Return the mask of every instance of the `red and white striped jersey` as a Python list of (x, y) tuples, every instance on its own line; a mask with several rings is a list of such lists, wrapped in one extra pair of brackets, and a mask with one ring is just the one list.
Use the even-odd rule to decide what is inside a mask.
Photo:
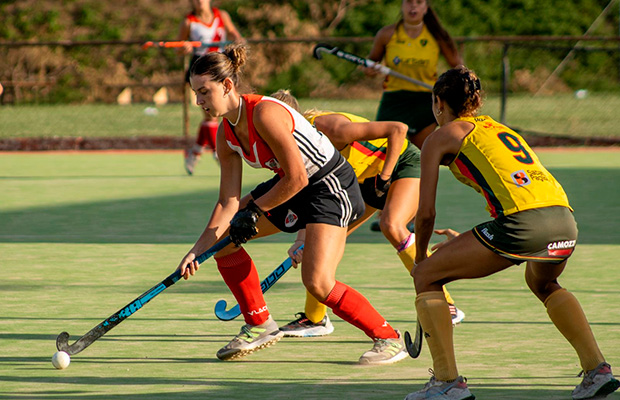
[(191, 13), (186, 16), (186, 18), (189, 22), (190, 29), (189, 36), (189, 41), (199, 41), (203, 43), (202, 46), (194, 48), (194, 56), (201, 56), (209, 52), (218, 51), (223, 50), (217, 46), (205, 46), (206, 43), (226, 42), (226, 31), (219, 9), (212, 7), (213, 19), (209, 25)]
[(223, 121), (227, 144), (245, 160), (247, 164), (255, 168), (264, 168), (272, 170), (280, 176), (285, 175), (277, 159), (268, 145), (259, 135), (253, 123), (253, 111), (255, 106), (262, 101), (268, 101), (276, 103), (285, 108), (290, 114), (293, 124), (292, 134), (296, 142), (300, 152), (309, 178), (317, 172), (331, 160), (336, 150), (328, 138), (311, 125), (302, 115), (284, 103), (274, 98), (260, 95), (242, 95), (247, 112), (248, 132), (251, 153), (245, 153), (234, 132), (234, 128), (225, 117)]

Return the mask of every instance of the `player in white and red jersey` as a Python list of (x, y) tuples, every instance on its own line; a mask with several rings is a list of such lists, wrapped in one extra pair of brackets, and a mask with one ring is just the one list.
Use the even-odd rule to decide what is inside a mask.
[[(191, 70), (190, 81), (199, 105), (212, 116), (224, 118), (218, 132), (216, 149), (221, 165), (219, 197), (205, 230), (178, 267), (186, 279), (198, 269), (197, 256), (227, 234), (237, 246), (229, 245), (214, 256), (219, 270), (238, 302), (246, 323), (237, 336), (216, 354), (222, 360), (235, 359), (277, 342), (284, 334), (270, 315), (262, 293), (255, 265), (241, 245), (254, 237), (264, 236), (282, 231), (294, 232), (305, 227), (306, 235), (302, 280), (308, 291), (317, 299), (332, 309), (336, 315), (360, 329), (375, 342), (372, 352), (385, 351), (395, 361), (406, 358), (402, 336), (378, 313), (364, 296), (349, 286), (335, 279), (336, 268), (344, 252), (348, 224), (363, 214), (364, 204), (354, 171), (325, 135), (319, 132), (295, 110), (274, 98), (257, 95), (240, 95), (237, 90), (239, 71), (246, 60), (245, 45), (232, 45), (222, 53), (209, 53), (197, 60)], [(243, 160), (255, 168), (266, 168), (276, 172), (273, 178), (257, 186), (249, 195), (241, 198)], [(360, 363), (367, 360), (363, 354)]]
[[(222, 50), (222, 46), (213, 46), (208, 44), (221, 43), (225, 44), (226, 40), (238, 40), (243, 39), (227, 12), (211, 6), (210, 0), (192, 0), (192, 10), (182, 21), (179, 32), (178, 41), (199, 41), (203, 45), (199, 47), (192, 47), (188, 42), (181, 50), (183, 54), (193, 54), (189, 67), (201, 56), (209, 52)], [(188, 174), (192, 176), (196, 162), (207, 146), (215, 153), (215, 140), (219, 123), (217, 119), (205, 113), (198, 131), (198, 136), (195, 144), (185, 151), (185, 168)], [(189, 68), (186, 74), (186, 82), (189, 83)]]

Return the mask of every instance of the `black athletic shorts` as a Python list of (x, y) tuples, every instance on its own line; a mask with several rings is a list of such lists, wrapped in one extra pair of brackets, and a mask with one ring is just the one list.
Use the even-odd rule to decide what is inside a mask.
[(498, 254), (518, 264), (524, 261), (531, 261), (553, 263), (560, 263), (572, 255), (577, 241), (578, 232), (576, 222), (570, 209), (562, 206), (552, 206), (527, 210), (500, 217), (488, 222), (483, 223), (473, 228), (474, 236), (486, 247)]
[[(266, 212), (265, 215), (269, 221), (281, 231), (292, 233), (304, 228), (308, 223), (321, 223), (344, 227), (361, 217), (365, 210), (365, 206), (353, 167), (336, 151), (329, 163), (310, 178), (308, 185), (293, 197), (284, 203)], [(271, 179), (258, 185), (251, 193), (252, 198), (256, 200), (267, 192), (281, 179), (277, 175)]]

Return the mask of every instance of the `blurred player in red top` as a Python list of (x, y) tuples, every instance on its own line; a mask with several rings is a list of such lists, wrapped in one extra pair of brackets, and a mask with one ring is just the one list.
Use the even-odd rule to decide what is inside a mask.
[[(222, 50), (222, 46), (206, 46), (209, 44), (243, 39), (241, 35), (236, 28), (227, 12), (211, 6), (211, 0), (191, 0), (192, 10), (182, 21), (179, 32), (178, 40), (189, 41), (199, 41), (204, 44), (199, 47), (192, 47), (188, 42), (181, 50), (183, 54), (193, 53), (186, 76), (186, 81), (189, 85), (189, 70), (195, 61), (201, 56), (209, 52)], [(185, 168), (188, 174), (192, 176), (197, 160), (206, 147), (210, 147), (215, 157), (215, 141), (217, 130), (219, 124), (218, 119), (204, 113), (204, 118), (199, 128), (196, 143), (189, 149), (185, 150)]]

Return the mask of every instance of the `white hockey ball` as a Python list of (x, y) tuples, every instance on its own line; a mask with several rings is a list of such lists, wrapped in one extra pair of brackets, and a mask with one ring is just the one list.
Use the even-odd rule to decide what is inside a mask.
[(70, 363), (70, 357), (66, 352), (62, 351), (57, 351), (52, 357), (52, 362), (53, 366), (57, 369), (64, 369), (68, 367)]

